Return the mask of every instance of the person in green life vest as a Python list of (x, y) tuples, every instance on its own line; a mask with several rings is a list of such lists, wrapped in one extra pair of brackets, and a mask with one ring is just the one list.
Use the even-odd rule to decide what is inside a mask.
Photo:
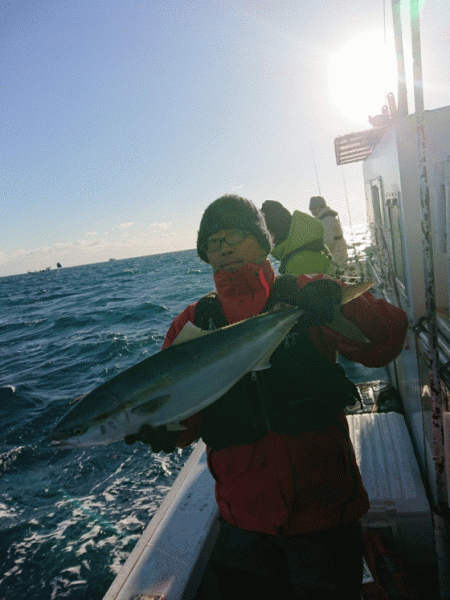
[(324, 242), (324, 227), (318, 219), (300, 211), (294, 211), (292, 215), (279, 201), (267, 200), (261, 205), (267, 227), (273, 238), (274, 246), (271, 251), (272, 256), (280, 261), (279, 272), (295, 275), (315, 273), (325, 274), (332, 277), (336, 277), (336, 268), (329, 251)]

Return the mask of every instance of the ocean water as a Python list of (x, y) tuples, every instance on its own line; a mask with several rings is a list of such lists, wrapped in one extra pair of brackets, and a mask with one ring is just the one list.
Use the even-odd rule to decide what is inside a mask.
[[(213, 289), (212, 269), (197, 257), (194, 250), (184, 251), (10, 277), (0, 279), (0, 600), (51, 600), (55, 599), (100, 600), (108, 588), (189, 456), (191, 449), (178, 450), (170, 455), (156, 454), (140, 443), (130, 446), (122, 442), (102, 447), (82, 449), (60, 449), (50, 446), (47, 436), (56, 422), (68, 410), (70, 402), (112, 376), (160, 349), (166, 332), (174, 317), (187, 305)], [(359, 253), (367, 242), (362, 228), (350, 242)]]
[(122, 442), (107, 446), (78, 450), (53, 448), (46, 438), (55, 423), (68, 409), (68, 403), (115, 374), (159, 350), (172, 319), (187, 305), (212, 289), (211, 269), (191, 251), (186, 251), (17, 276), (0, 279), (0, 600), (101, 599), (190, 454), (191, 449), (180, 450), (170, 455), (154, 454), (143, 444), (128, 446)]

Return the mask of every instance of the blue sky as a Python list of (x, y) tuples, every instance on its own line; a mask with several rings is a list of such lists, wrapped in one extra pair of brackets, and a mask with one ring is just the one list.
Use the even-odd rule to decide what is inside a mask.
[[(320, 192), (339, 213), (345, 227), (349, 221), (345, 192), (346, 187), (354, 225), (366, 217), (361, 163), (336, 167), (333, 140), (337, 136), (370, 128), (366, 116), (379, 113), (388, 90), (397, 96), (390, 5), (386, 0), (387, 15), (383, 17), (383, 0), (185, 0), (22, 0), (0, 1), (0, 118), (2, 142), (0, 146), (0, 276), (53, 267), (59, 262), (66, 266), (193, 248), (202, 212), (211, 201), (225, 193), (237, 193), (261, 205), (266, 198), (279, 200), (290, 210), (307, 210), (309, 197)], [(421, 2), (422, 48), (426, 109), (450, 104), (450, 11), (445, 0)], [(405, 50), (410, 46), (409, 11), (404, 8)], [(385, 47), (390, 52), (386, 63), (382, 57)], [(375, 71), (383, 65), (380, 81)], [(410, 93), (410, 112), (415, 107)]]

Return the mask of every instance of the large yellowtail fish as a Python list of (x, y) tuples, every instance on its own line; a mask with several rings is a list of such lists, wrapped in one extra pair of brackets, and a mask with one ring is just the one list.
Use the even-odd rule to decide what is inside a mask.
[[(154, 427), (177, 422), (200, 411), (219, 398), (247, 373), (267, 367), (270, 356), (303, 312), (297, 308), (287, 308), (263, 314), (211, 332), (203, 332), (190, 323), (171, 346), (158, 352), (126, 370), (99, 386), (79, 400), (55, 427), (50, 436), (53, 441), (64, 446), (91, 446), (119, 441), (129, 434), (136, 433), (144, 423)], [(200, 332), (199, 337), (190, 338), (190, 328)]]
[(268, 359), (304, 311), (294, 306), (266, 313), (214, 331), (203, 331), (188, 322), (171, 346), (154, 354), (102, 384), (81, 398), (57, 424), (49, 436), (55, 445), (76, 447), (106, 444), (122, 440), (127, 435), (137, 433), (144, 423), (154, 427), (165, 425), (176, 428), (178, 422), (202, 410), (222, 396), (247, 373), (270, 367)]

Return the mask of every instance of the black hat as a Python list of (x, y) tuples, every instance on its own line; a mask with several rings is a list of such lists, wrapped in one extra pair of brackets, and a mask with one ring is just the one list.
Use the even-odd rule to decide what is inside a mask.
[(200, 258), (205, 262), (209, 262), (204, 245), (210, 235), (224, 229), (241, 229), (251, 232), (263, 250), (269, 255), (272, 245), (271, 236), (266, 226), (263, 214), (251, 201), (234, 195), (226, 195), (211, 203), (205, 210), (201, 220), (197, 241), (197, 252)]
[(310, 198), (309, 210), (311, 211), (317, 208), (324, 208), (326, 205), (325, 199), (321, 196), (315, 196)]
[(292, 218), (291, 214), (280, 202), (272, 200), (268, 200), (263, 203), (261, 210), (264, 214), (267, 227), (270, 232), (273, 236), (274, 244), (277, 245), (284, 241), (288, 236), (291, 225)]

